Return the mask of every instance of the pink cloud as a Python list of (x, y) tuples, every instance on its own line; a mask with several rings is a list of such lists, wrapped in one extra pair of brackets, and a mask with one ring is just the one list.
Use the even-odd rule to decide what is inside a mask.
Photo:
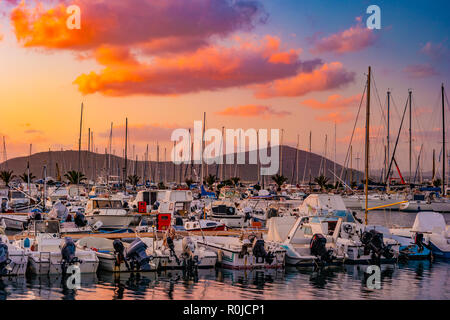
[[(132, 5), (125, 1), (95, 0), (64, 0), (55, 5), (53, 1), (49, 3), (50, 9), (44, 8), (45, 1), (37, 2), (36, 7), (29, 7), (23, 2), (11, 11), (11, 20), (18, 40), (24, 47), (41, 47), (49, 49), (88, 50), (102, 45), (121, 46), (147, 44), (149, 50), (157, 52), (159, 48), (164, 51), (187, 49), (194, 50), (207, 43), (212, 36), (225, 37), (236, 31), (250, 31), (257, 24), (264, 23), (267, 18), (267, 14), (260, 2), (247, 0), (236, 1), (220, 0), (190, 0), (187, 6), (185, 0), (166, 0), (162, 1), (146, 0), (134, 0)], [(79, 5), (82, 12), (82, 30), (67, 30), (66, 25), (67, 14), (64, 9), (71, 4)], [(175, 46), (170, 43), (171, 41), (178, 42)]]
[(282, 96), (289, 97), (302, 96), (315, 91), (323, 91), (340, 88), (354, 81), (355, 74), (346, 70), (340, 62), (331, 62), (333, 63), (324, 64), (314, 70), (307, 72), (300, 72), (296, 75), (290, 78), (277, 80), (263, 85), (255, 86), (255, 96), (258, 98), (269, 98)]
[(362, 50), (374, 44), (377, 38), (377, 37), (373, 31), (363, 26), (362, 24), (358, 23), (357, 25), (345, 30), (320, 39), (315, 41), (313, 49), (312, 48), (310, 52), (317, 53), (333, 52), (336, 53), (341, 54), (349, 52), (353, 52)]
[(325, 122), (338, 123), (336, 124), (348, 122), (352, 120), (354, 120), (354, 116), (352, 113), (344, 112), (346, 113), (336, 112), (331, 112), (323, 116), (317, 116), (315, 119), (322, 122)]
[(405, 67), (403, 71), (410, 77), (413, 78), (425, 78), (437, 75), (439, 74), (434, 68), (434, 67), (428, 64), (420, 64), (416, 65), (412, 65)]
[(321, 102), (315, 99), (308, 99), (301, 102), (304, 105), (310, 108), (315, 109), (324, 109), (322, 110), (331, 109), (339, 109), (346, 108), (355, 104), (359, 102), (362, 96), (359, 94), (346, 98), (338, 94), (334, 94), (329, 96), (325, 102)]
[(446, 58), (447, 60), (450, 56), (450, 51), (446, 45), (446, 41), (443, 41), (439, 43), (428, 42), (422, 47), (420, 51), (424, 54), (435, 60), (440, 60)]
[(216, 114), (221, 115), (227, 116), (244, 117), (261, 117), (265, 119), (275, 117), (284, 117), (291, 114), (290, 112), (286, 111), (275, 111), (272, 107), (260, 105), (243, 105), (245, 106), (229, 107), (223, 110), (216, 113)]

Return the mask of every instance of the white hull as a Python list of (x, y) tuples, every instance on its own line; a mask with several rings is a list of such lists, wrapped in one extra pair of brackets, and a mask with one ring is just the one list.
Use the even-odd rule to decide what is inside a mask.
[(26, 273), (28, 262), (28, 257), (24, 253), (14, 252), (9, 252), (9, 258), (11, 261), (10, 265), (9, 265), (11, 269), (8, 273), (7, 275), (9, 276), (16, 275), (18, 276), (23, 275)]
[(0, 222), (2, 219), (5, 223), (6, 227), (6, 229), (11, 230), (17, 230), (21, 231), (24, 230), (24, 227), (26, 223), (26, 217), (21, 219), (16, 216), (8, 215), (1, 215), (0, 218)]
[(132, 215), (93, 215), (85, 217), (90, 225), (94, 225), (96, 222), (101, 221), (102, 225), (102, 227), (100, 228), (115, 229), (128, 228), (129, 226), (133, 221), (135, 217)]
[(274, 258), (271, 263), (266, 262), (264, 259), (253, 256), (251, 251), (244, 255), (240, 255), (240, 249), (228, 247), (220, 244), (211, 242), (208, 239), (208, 242), (199, 241), (198, 244), (216, 253), (217, 253), (217, 260), (223, 268), (238, 269), (246, 269), (269, 268), (280, 268), (284, 267), (285, 257), (285, 250), (280, 248), (281, 249), (273, 251)]
[(400, 210), (402, 211), (409, 212), (428, 211), (432, 211), (432, 205), (423, 201), (409, 201), (409, 202), (401, 204), (400, 206)]
[[(121, 263), (120, 266), (116, 267), (116, 261), (114, 255), (110, 254), (108, 254), (98, 253), (97, 256), (99, 259), (100, 264), (99, 267), (102, 271), (103, 270), (110, 272), (131, 272), (127, 268), (125, 264), (126, 263)], [(152, 260), (149, 264), (151, 268), (152, 269), (148, 271), (156, 271), (158, 268), (159, 264), (159, 260), (160, 259), (156, 258)]]
[[(61, 253), (57, 252), (50, 252), (50, 259), (49, 259), (49, 253), (32, 252), (29, 255), (28, 264), (30, 271), (34, 274), (62, 274), (62, 258)], [(83, 262), (78, 265), (81, 273), (95, 273), (99, 265), (99, 261), (95, 254), (80, 254), (77, 252), (76, 256)]]

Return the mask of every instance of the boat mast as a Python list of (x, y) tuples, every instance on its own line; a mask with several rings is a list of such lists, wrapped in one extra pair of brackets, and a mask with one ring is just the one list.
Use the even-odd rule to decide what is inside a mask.
[(124, 157), (125, 161), (124, 170), (124, 174), (123, 185), (124, 191), (126, 194), (126, 189), (127, 171), (127, 151), (128, 133), (128, 118), (126, 118), (125, 143)]
[[(81, 141), (82, 129), (83, 111), (84, 104), (82, 102), (81, 107), (80, 126), (79, 137), (78, 160), (78, 164), (77, 183), (77, 192), (79, 196), (79, 181), (81, 169)], [(44, 210), (45, 208), (45, 203), (44, 204)], [(45, 199), (43, 200), (45, 201)], [(45, 169), (46, 171), (46, 168)]]
[(334, 179), (334, 183), (337, 190), (336, 183), (336, 170), (337, 152), (336, 146), (337, 136), (337, 124), (335, 120), (335, 124), (334, 141), (334, 163), (333, 167), (334, 175), (333, 173)]
[(111, 174), (111, 161), (112, 143), (112, 138), (113, 122), (111, 122), (110, 131), (109, 142), (108, 159), (108, 167), (107, 184), (109, 188), (109, 178)]
[(445, 92), (444, 91), (444, 86), (443, 82), (441, 87), (442, 103), (442, 125), (443, 145), (442, 149), (443, 151), (443, 155), (442, 160), (443, 158), (442, 165), (442, 194), (445, 195), (446, 178), (445, 163), (447, 161), (446, 157), (446, 153), (445, 126), (445, 115), (444, 96)]
[(366, 130), (365, 153), (365, 223), (367, 226), (368, 220), (368, 191), (369, 169), (369, 150), (370, 150), (369, 146), (370, 124), (370, 96), (371, 74), (371, 68), (370, 65), (368, 69), (367, 84), (367, 95), (366, 118)]
[(413, 91), (409, 90), (409, 178), (410, 190), (411, 192), (412, 174), (412, 92)]
[[(385, 167), (386, 165), (386, 170), (388, 170), (388, 162), (390, 158), (390, 97), (391, 93), (388, 89), (387, 94), (387, 143), (386, 160)], [(385, 182), (387, 186), (387, 191), (389, 191), (390, 185), (390, 172), (385, 172), (386, 177), (387, 177)]]

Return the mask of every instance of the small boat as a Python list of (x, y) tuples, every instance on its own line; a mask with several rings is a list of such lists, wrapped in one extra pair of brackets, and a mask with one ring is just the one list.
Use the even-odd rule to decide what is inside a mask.
[(146, 244), (140, 238), (136, 238), (132, 244), (127, 243), (119, 240), (113, 240), (97, 237), (85, 237), (77, 241), (76, 246), (83, 250), (90, 250), (96, 254), (100, 264), (100, 269), (111, 272), (139, 272), (154, 271), (158, 269), (159, 263), (159, 259), (155, 259), (150, 253)]
[(229, 228), (239, 228), (244, 227), (248, 224), (248, 220), (245, 215), (241, 210), (237, 209), (235, 204), (230, 201), (213, 201), (207, 209), (207, 217), (213, 220), (220, 222), (224, 224)]
[(411, 234), (424, 240), (424, 244), (433, 254), (434, 258), (450, 259), (450, 239), (448, 227), (445, 222), (444, 216), (437, 212), (426, 211), (417, 213), (416, 218), (411, 229), (393, 229), (389, 230), (394, 234), (412, 237)]
[(175, 239), (175, 232), (173, 228), (169, 228), (163, 239), (143, 238), (143, 240), (148, 246), (152, 254), (160, 259), (160, 268), (164, 269), (169, 268), (194, 269), (201, 268), (215, 268), (217, 261), (217, 254), (212, 250), (198, 245), (199, 241), (197, 237), (191, 237), (187, 236), (180, 239)]
[(205, 219), (198, 219), (200, 220), (195, 220), (193, 221), (189, 220), (184, 222), (184, 227), (186, 231), (225, 231), (227, 226), (223, 223), (211, 220)]
[(262, 237), (255, 234), (243, 234), (240, 238), (234, 237), (214, 236), (208, 236), (197, 238), (198, 245), (204, 247), (217, 253), (217, 260), (220, 265), (225, 268), (236, 269), (278, 268), (284, 267), (284, 263), (286, 250), (275, 242), (269, 241), (265, 241)]
[(121, 200), (118, 200), (106, 198), (93, 198), (88, 200), (86, 207), (85, 213), (87, 221), (90, 225), (94, 225), (100, 221), (102, 225), (101, 227), (105, 229), (115, 229), (128, 228), (135, 218), (135, 214), (130, 214), (123, 205)]
[(7, 230), (16, 230), (21, 231), (25, 229), (28, 223), (28, 215), (10, 214), (0, 214), (0, 222), (4, 221)]
[(77, 250), (74, 242), (71, 237), (61, 238), (60, 225), (58, 220), (37, 220), (32, 222), (32, 227), (30, 228), (34, 235), (34, 239), (27, 238), (13, 242), (19, 247), (25, 249), (28, 257), (28, 269), (35, 274), (65, 274), (69, 266), (74, 266), (78, 267), (81, 273), (95, 273), (98, 267), (99, 261), (94, 252), (82, 250)]
[(10, 242), (7, 237), (3, 232), (3, 230), (0, 230), (0, 276), (24, 275), (26, 271), (28, 262), (28, 257), (23, 249)]

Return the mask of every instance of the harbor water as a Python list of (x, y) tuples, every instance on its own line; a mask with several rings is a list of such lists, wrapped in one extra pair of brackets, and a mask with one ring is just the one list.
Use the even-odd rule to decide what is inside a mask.
[[(55, 300), (61, 299), (94, 300), (130, 299), (143, 300), (179, 299), (212, 300), (229, 299), (233, 300), (254, 299), (382, 299), (390, 300), (401, 299), (431, 299), (446, 300), (450, 299), (450, 262), (432, 261), (425, 261), (410, 261), (381, 266), (381, 285), (379, 289), (371, 289), (366, 286), (365, 267), (356, 265), (332, 266), (316, 270), (312, 268), (293, 268), (289, 267), (279, 270), (271, 270), (235, 271), (220, 269), (199, 270), (198, 277), (185, 277), (181, 270), (169, 270), (138, 275), (122, 274), (114, 274), (100, 271), (96, 274), (82, 275), (80, 287), (76, 289), (68, 289), (61, 276), (35, 276), (0, 278), (0, 300), (40, 299)], [(414, 223), (415, 214), (385, 210), (370, 212), (369, 217), (369, 224), (393, 225), (409, 227)], [(444, 214), (447, 224), (450, 222), (450, 214)], [(358, 217), (364, 217), (361, 212)]]

